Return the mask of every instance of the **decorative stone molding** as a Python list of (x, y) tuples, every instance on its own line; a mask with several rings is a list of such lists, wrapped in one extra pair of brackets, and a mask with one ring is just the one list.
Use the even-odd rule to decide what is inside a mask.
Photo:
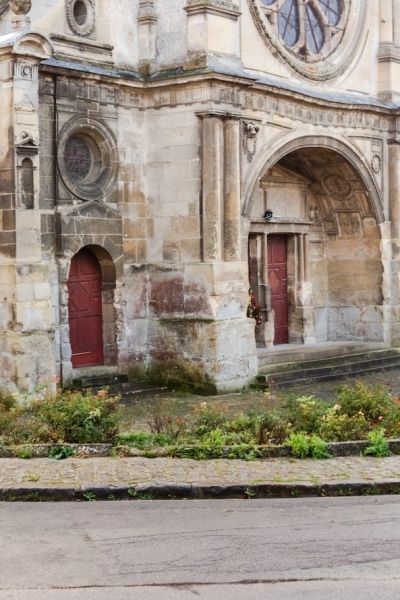
[(186, 12), (193, 14), (202, 13), (214, 13), (223, 14), (226, 16), (236, 19), (240, 16), (239, 6), (235, 4), (230, 0), (188, 0), (185, 8)]
[(371, 160), (371, 167), (374, 173), (378, 174), (381, 170), (381, 165), (382, 161), (381, 156), (377, 155), (379, 154), (374, 154)]
[(21, 149), (26, 150), (30, 148), (35, 150), (36, 154), (38, 151), (38, 141), (36, 136), (31, 132), (23, 131), (16, 135), (15, 142), (17, 149)]
[(257, 146), (257, 135), (259, 131), (259, 127), (250, 121), (243, 121), (243, 133), (242, 137), (243, 143), (243, 148), (247, 158), (248, 162), (251, 162), (256, 152)]
[(32, 4), (30, 0), (11, 0), (10, 4), (10, 8), (14, 14), (19, 15), (24, 15), (28, 14), (31, 9)]
[(67, 0), (66, 7), (66, 14), (68, 23), (72, 31), (79, 36), (88, 36), (93, 32), (95, 25), (95, 5), (93, 0)]

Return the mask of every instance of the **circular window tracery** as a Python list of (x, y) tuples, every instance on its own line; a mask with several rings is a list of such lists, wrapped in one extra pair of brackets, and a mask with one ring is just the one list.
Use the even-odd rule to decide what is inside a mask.
[(92, 163), (92, 155), (89, 147), (83, 139), (73, 134), (66, 142), (64, 154), (64, 159), (66, 171), (70, 179), (76, 182), (80, 182), (86, 179), (90, 172)]
[(321, 52), (326, 56), (333, 52), (342, 39), (347, 21), (347, 14), (352, 0), (260, 0), (266, 16), (276, 33), (284, 44), (301, 60), (308, 62), (315, 62), (321, 60)]
[(59, 136), (57, 161), (60, 174), (65, 185), (75, 196), (83, 200), (98, 200), (107, 196), (114, 186), (118, 170), (118, 155), (115, 137), (106, 124), (94, 119), (87, 120), (83, 117), (78, 117), (66, 123), (62, 129)]
[(366, 5), (369, 0), (248, 0), (254, 18), (259, 30), (267, 44), (280, 54), (296, 71), (313, 79), (322, 80), (332, 77), (343, 71), (353, 55), (365, 23)]

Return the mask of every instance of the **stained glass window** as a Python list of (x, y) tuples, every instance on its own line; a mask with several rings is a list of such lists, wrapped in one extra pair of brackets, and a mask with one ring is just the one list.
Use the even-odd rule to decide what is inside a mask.
[(284, 44), (289, 48), (302, 60), (310, 62), (330, 53), (338, 43), (343, 32), (340, 28), (345, 6), (351, 0), (259, 0), (270, 23)]
[(77, 136), (72, 136), (68, 138), (65, 146), (64, 159), (66, 171), (70, 179), (75, 182), (82, 182), (89, 174), (92, 162), (92, 153), (87, 143), (81, 138)]

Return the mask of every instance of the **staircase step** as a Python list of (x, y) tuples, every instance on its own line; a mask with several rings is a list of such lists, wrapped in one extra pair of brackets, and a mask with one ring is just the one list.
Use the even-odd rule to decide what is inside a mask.
[(285, 387), (300, 384), (309, 384), (313, 382), (332, 381), (343, 379), (343, 377), (355, 376), (374, 372), (387, 370), (396, 368), (400, 368), (400, 355), (397, 350), (389, 350), (385, 351), (377, 351), (364, 354), (349, 355), (316, 361), (310, 361), (298, 364), (294, 363), (280, 364), (272, 365), (270, 369), (266, 372), (260, 369), (259, 375), (257, 376), (255, 385), (258, 387), (269, 387), (272, 383), (280, 387)]
[(116, 373), (112, 374), (106, 374), (89, 376), (83, 376), (72, 380), (72, 387), (81, 389), (85, 389), (92, 388), (90, 389), (105, 387), (115, 385), (119, 385), (128, 382), (128, 376), (124, 374), (120, 374)]
[(73, 379), (69, 388), (79, 390), (90, 390), (96, 393), (106, 387), (109, 395), (120, 395), (123, 403), (128, 403), (141, 397), (153, 396), (168, 391), (167, 387), (151, 385), (146, 381), (129, 381), (127, 375), (118, 373), (114, 370), (113, 372), (99, 373), (92, 375), (88, 375), (84, 374)]
[(325, 355), (317, 359), (297, 361), (293, 360), (295, 356), (290, 356), (291, 360), (287, 362), (283, 360), (278, 363), (263, 363), (259, 361), (259, 374), (270, 374), (278, 372), (297, 371), (309, 368), (321, 368), (325, 366), (330, 367), (340, 367), (341, 365), (350, 363), (355, 364), (363, 364), (370, 360), (383, 360), (400, 359), (400, 353), (398, 349), (388, 349), (384, 350), (379, 350), (360, 353), (351, 353), (333, 357), (326, 357)]

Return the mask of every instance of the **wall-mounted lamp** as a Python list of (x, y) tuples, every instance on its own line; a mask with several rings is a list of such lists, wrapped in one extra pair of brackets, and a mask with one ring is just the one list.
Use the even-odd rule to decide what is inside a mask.
[(267, 221), (271, 220), (273, 218), (273, 214), (272, 210), (268, 209), (265, 212), (264, 217)]

